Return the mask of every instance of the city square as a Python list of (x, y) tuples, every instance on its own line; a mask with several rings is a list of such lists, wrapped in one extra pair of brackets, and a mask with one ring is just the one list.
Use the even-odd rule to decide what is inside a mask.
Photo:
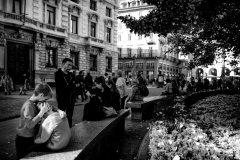
[(171, 159), (175, 160), (194, 159), (240, 159), (239, 138), (239, 110), (240, 68), (239, 61), (240, 45), (239, 32), (240, 4), (235, 2), (196, 0), (49, 0), (0, 0), (0, 124), (1, 132), (0, 159), (69, 159), (144, 160)]

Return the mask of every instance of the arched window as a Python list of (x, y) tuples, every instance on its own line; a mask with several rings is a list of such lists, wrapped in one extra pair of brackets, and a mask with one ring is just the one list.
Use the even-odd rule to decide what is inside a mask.
[(215, 68), (211, 68), (209, 71), (209, 75), (217, 76), (217, 69)]

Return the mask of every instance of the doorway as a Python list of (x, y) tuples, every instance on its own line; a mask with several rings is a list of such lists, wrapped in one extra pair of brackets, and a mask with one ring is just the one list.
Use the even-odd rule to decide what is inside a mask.
[(7, 73), (8, 73), (11, 78), (12, 76), (13, 82), (17, 85), (22, 84), (23, 82), (23, 77), (24, 73), (29, 79), (30, 73), (30, 67), (29, 50), (29, 46), (27, 45), (22, 44), (14, 43), (9, 42), (7, 45)]

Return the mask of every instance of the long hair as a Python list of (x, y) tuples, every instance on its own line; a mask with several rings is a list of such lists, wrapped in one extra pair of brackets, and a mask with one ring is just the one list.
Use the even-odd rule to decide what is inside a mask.
[(115, 92), (118, 92), (118, 90), (115, 83), (110, 79), (108, 79), (106, 83), (107, 85), (111, 85), (112, 86), (111, 90)]

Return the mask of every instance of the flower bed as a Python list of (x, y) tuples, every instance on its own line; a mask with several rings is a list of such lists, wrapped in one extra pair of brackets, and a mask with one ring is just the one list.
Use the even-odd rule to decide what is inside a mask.
[(174, 98), (165, 99), (166, 102), (173, 103), (173, 105), (163, 106), (159, 105), (155, 111), (155, 121), (151, 127), (149, 150), (150, 149), (151, 160), (169, 160), (187, 159), (191, 160), (195, 159), (197, 160), (216, 159), (240, 159), (240, 103), (240, 95), (215, 95), (201, 100), (189, 107), (187, 112), (185, 105), (178, 103), (174, 103)]

